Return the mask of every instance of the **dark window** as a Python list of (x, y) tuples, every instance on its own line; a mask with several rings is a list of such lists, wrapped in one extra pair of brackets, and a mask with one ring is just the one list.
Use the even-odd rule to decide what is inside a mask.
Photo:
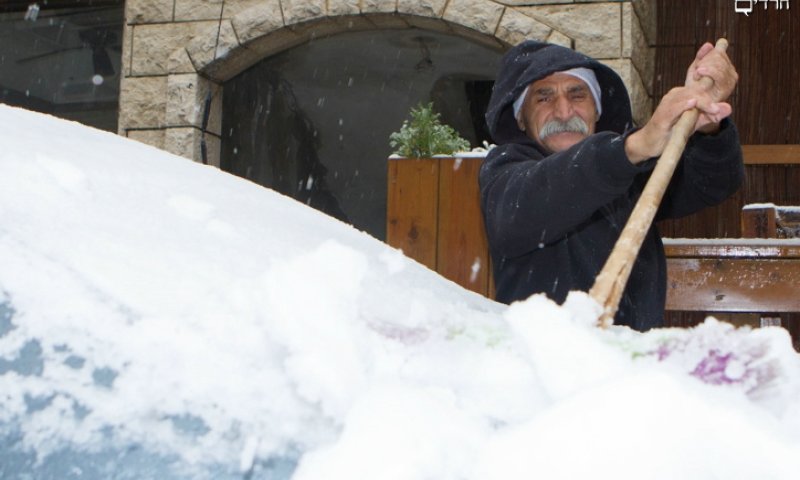
[(389, 135), (400, 128), (410, 109), (419, 102), (433, 101), (444, 122), (452, 126), (475, 147), (488, 138), (483, 118), (494, 78), (502, 53), (459, 37), (415, 29), (347, 33), (313, 41), (266, 59), (225, 84), (223, 100), (222, 168), (293, 197), (331, 215), (348, 222), (380, 239), (385, 237), (386, 184), (387, 158), (391, 153)]
[(124, 18), (124, 2), (120, 0), (51, 0), (47, 1), (6, 1), (0, 10), (0, 102), (50, 114), (110, 131), (117, 131), (117, 125), (122, 37)]

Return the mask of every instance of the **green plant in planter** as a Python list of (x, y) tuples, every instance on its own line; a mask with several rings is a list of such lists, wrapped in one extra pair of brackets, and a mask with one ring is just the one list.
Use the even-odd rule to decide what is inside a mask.
[(390, 135), (390, 146), (395, 149), (395, 154), (411, 158), (423, 158), (438, 154), (449, 155), (457, 151), (464, 151), (469, 149), (468, 141), (460, 137), (452, 127), (440, 123), (440, 114), (433, 112), (433, 102), (426, 105), (420, 103), (410, 111), (411, 120), (404, 122), (399, 132), (395, 132)]

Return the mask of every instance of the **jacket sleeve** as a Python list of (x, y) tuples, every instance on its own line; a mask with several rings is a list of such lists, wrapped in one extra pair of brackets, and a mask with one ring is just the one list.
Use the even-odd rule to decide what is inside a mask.
[(694, 134), (688, 141), (680, 163), (677, 167), (658, 212), (656, 219), (677, 218), (694, 213), (706, 207), (719, 204), (738, 190), (744, 178), (744, 170), (742, 152), (736, 127), (730, 119), (725, 119), (721, 125), (721, 130), (713, 135)]
[(559, 239), (588, 219), (602, 207), (628, 191), (637, 175), (652, 169), (651, 161), (637, 167), (629, 161), (624, 151), (625, 136), (610, 132), (601, 132), (591, 136), (567, 150), (544, 157), (531, 145), (507, 144), (492, 149), (481, 169), (480, 180), (483, 213), (488, 237), (493, 249), (506, 257), (513, 258), (536, 249), (539, 244), (547, 244)]

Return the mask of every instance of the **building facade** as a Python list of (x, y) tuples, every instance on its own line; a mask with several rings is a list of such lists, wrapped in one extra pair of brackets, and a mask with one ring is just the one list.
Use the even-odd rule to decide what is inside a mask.
[(355, 31), (393, 31), (417, 29), (459, 37), (502, 51), (525, 39), (543, 40), (568, 46), (601, 60), (620, 74), (630, 91), (636, 119), (643, 122), (651, 112), (654, 57), (652, 47), (655, 37), (655, 9), (653, 0), (611, 1), (447, 0), (127, 0), (122, 54), (123, 72), (120, 95), (119, 133), (188, 158), (219, 165), (222, 134), (222, 108), (226, 82), (266, 58), (309, 42)]

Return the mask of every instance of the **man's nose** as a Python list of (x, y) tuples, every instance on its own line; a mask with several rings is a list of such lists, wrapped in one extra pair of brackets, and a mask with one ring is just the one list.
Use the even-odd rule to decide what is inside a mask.
[(572, 117), (573, 113), (573, 109), (572, 104), (569, 100), (566, 95), (558, 95), (556, 99), (555, 109), (554, 113), (559, 120), (567, 120)]

